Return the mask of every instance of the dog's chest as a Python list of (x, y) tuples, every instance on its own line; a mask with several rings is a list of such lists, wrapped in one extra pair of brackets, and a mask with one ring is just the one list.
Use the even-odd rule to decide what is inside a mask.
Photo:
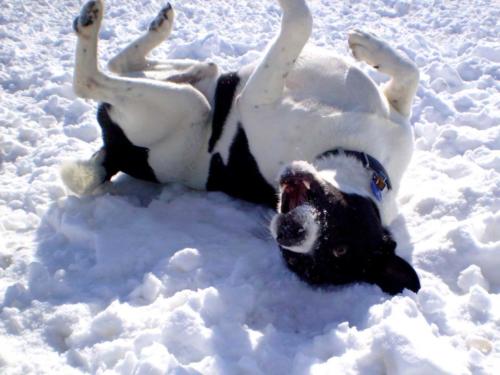
[(271, 207), (275, 207), (277, 203), (276, 191), (263, 177), (255, 160), (249, 149), (247, 136), (243, 128), (239, 127), (229, 151), (229, 156), (226, 163), (222, 158), (221, 154), (217, 152), (212, 155), (206, 188), (210, 191), (221, 191), (235, 197), (256, 203), (265, 204)]
[(250, 149), (247, 136), (242, 124), (233, 117), (228, 122), (228, 117), (234, 106), (235, 97), (240, 80), (239, 76), (233, 72), (221, 76), (219, 80), (215, 94), (212, 130), (208, 145), (208, 150), (211, 154), (210, 162), (206, 187), (208, 191), (221, 191), (240, 199), (275, 207), (277, 202), (276, 191), (265, 179), (262, 175), (256, 160)]

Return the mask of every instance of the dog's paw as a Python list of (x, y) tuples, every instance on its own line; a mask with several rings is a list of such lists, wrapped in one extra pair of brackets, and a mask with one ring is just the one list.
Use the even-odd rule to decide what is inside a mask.
[(353, 55), (356, 59), (367, 63), (376, 69), (381, 69), (387, 65), (393, 57), (394, 53), (391, 47), (386, 43), (372, 34), (358, 30), (352, 30), (348, 36), (348, 43)]
[(164, 34), (169, 34), (172, 28), (175, 14), (173, 8), (170, 3), (167, 3), (159, 12), (153, 21), (149, 24), (149, 31), (158, 32)]
[(75, 32), (79, 35), (84, 36), (90, 36), (92, 32), (96, 32), (99, 28), (100, 24), (102, 20), (103, 10), (103, 5), (102, 0), (91, 0), (86, 3), (82, 8), (79, 15), (74, 19), (73, 24), (73, 28)]

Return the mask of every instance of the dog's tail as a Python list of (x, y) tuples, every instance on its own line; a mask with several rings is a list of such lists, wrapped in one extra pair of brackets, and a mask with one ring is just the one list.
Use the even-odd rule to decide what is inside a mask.
[(74, 193), (78, 195), (88, 195), (92, 193), (101, 185), (106, 181), (106, 171), (102, 163), (104, 150), (101, 150), (88, 160), (81, 160), (66, 162), (61, 166), (60, 175), (65, 185)]

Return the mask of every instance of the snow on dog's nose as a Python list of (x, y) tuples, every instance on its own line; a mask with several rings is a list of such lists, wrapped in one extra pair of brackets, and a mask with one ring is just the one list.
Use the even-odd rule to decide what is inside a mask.
[(317, 239), (319, 232), (319, 226), (316, 221), (317, 213), (313, 207), (307, 204), (304, 204), (284, 214), (276, 214), (272, 220), (270, 227), (272, 236), (278, 243), (284, 249), (303, 254), (311, 252)]

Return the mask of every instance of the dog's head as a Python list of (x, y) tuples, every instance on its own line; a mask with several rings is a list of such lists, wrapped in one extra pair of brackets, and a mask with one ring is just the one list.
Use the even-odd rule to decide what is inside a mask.
[(387, 229), (383, 227), (377, 206), (371, 199), (360, 195), (344, 193), (320, 176), (316, 169), (311, 164), (304, 162), (295, 162), (283, 170), (279, 178), (280, 192), (278, 211), (271, 223), (271, 231), (281, 249), (288, 267), (302, 279), (310, 283), (319, 285), (338, 284), (361, 281), (377, 284), (386, 292), (396, 294), (406, 288), (416, 292), (420, 287), (418, 276), (412, 267), (395, 253), (396, 243)]

